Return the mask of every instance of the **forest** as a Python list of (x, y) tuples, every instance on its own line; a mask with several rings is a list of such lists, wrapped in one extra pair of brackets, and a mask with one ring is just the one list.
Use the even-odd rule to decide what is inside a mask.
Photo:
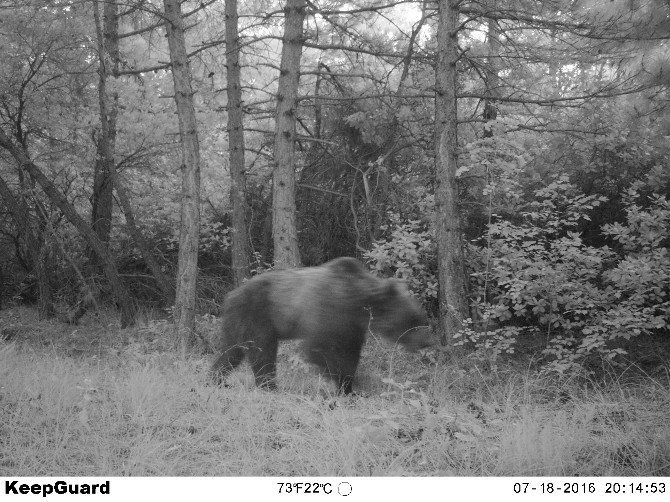
[[(670, 3), (662, 0), (280, 0), (0, 0), (0, 475), (349, 475), (353, 476), (670, 475), (670, 47)], [(207, 376), (220, 332), (223, 300), (234, 289), (302, 267), (316, 267), (339, 257), (354, 257), (379, 280), (401, 279), (427, 315), (435, 344), (415, 354), (386, 343), (371, 328), (356, 378), (356, 393), (345, 397), (300, 358), (293, 341), (279, 346), (278, 392), (255, 388), (250, 371), (235, 371), (226, 387), (212, 385)]]

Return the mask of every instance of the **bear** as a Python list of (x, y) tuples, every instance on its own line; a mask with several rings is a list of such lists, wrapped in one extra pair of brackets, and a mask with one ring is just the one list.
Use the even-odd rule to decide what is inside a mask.
[(276, 390), (276, 364), (279, 340), (301, 339), (301, 349), (306, 360), (321, 369), (322, 373), (336, 382), (339, 394), (352, 394), (353, 381), (368, 329), (412, 351), (431, 345), (427, 317), (419, 302), (411, 295), (402, 282), (396, 279), (380, 279), (368, 272), (361, 262), (353, 258), (339, 257), (320, 266), (270, 271), (254, 277), (228, 294), (224, 302), (220, 336), (215, 345), (221, 354), (211, 367), (211, 376), (217, 384), (223, 383), (225, 377), (247, 357), (254, 373), (256, 385), (271, 390)]

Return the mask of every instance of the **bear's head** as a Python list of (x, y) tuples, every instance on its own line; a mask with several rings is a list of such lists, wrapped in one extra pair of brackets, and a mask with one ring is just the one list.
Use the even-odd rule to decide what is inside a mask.
[(430, 346), (433, 342), (427, 317), (425, 312), (418, 300), (410, 293), (401, 281), (393, 279), (382, 280), (372, 295), (370, 329), (373, 333), (381, 335), (393, 343), (400, 343), (408, 350), (413, 351)]

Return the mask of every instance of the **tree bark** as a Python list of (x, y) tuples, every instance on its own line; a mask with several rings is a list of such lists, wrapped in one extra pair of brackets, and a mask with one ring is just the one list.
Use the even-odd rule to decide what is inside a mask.
[(180, 237), (175, 309), (174, 313), (176, 336), (184, 355), (189, 347), (195, 343), (194, 323), (197, 275), (200, 216), (200, 156), (196, 117), (194, 108), (190, 66), (188, 61), (181, 8), (179, 0), (164, 0), (167, 33), (174, 86), (174, 98), (176, 103), (182, 152), (182, 187)]
[(435, 127), (435, 141), (436, 181), (435, 193), (436, 209), (436, 234), (440, 293), (439, 304), (440, 319), (444, 343), (451, 345), (453, 334), (462, 327), (462, 322), (468, 315), (467, 286), (462, 246), (461, 227), (458, 206), (458, 194), (456, 180), (458, 139), (457, 132), (457, 104), (456, 100), (458, 47), (457, 42), (458, 11), (456, 7), (456, 0), (439, 0), (438, 41), (436, 71)]
[[(485, 80), (486, 88), (485, 92), (486, 98), (484, 102), (483, 117), (485, 122), (484, 127), (483, 137), (488, 138), (493, 137), (493, 130), (491, 125), (485, 123), (492, 120), (496, 120), (498, 112), (498, 103), (497, 99), (500, 93), (500, 81), (498, 69), (499, 65), (500, 47), (500, 41), (495, 20), (489, 19), (487, 22), (487, 39), (488, 59), (485, 71)], [(496, 5), (491, 5), (492, 10)]]
[(109, 242), (111, 229), (113, 205), (113, 182), (114, 156), (116, 136), (116, 126), (118, 111), (118, 95), (117, 91), (107, 92), (108, 76), (118, 76), (119, 67), (118, 14), (118, 5), (114, 0), (104, 2), (102, 25), (100, 21), (99, 10), (100, 0), (94, 5), (94, 13), (98, 46), (99, 72), (98, 95), (100, 119), (100, 128), (96, 143), (96, 156), (94, 170), (92, 201), (92, 227), (99, 239), (107, 245)]
[(99, 259), (109, 283), (121, 313), (121, 326), (126, 327), (134, 323), (134, 306), (126, 289), (122, 283), (112, 257), (107, 247), (98, 237), (92, 229), (77, 212), (74, 207), (41, 170), (36, 164), (31, 161), (23, 150), (12, 143), (11, 139), (0, 129), (0, 146), (7, 150), (19, 165), (21, 169), (25, 169), (40, 186), (45, 193), (86, 240)]
[(296, 221), (295, 186), (295, 166), (296, 160), (295, 149), (297, 96), (300, 73), (300, 64), (303, 41), (303, 27), (306, 0), (288, 0), (284, 9), (285, 17), (283, 44), (277, 95), (276, 126), (275, 134), (273, 182), (273, 227), (274, 261), (275, 267), (280, 269), (300, 266)]
[(43, 233), (40, 239), (36, 239), (35, 241), (39, 247), (35, 249), (36, 254), (35, 269), (39, 293), (38, 309), (39, 315), (45, 318), (55, 317), (56, 311), (53, 301), (53, 289), (51, 283), (51, 272), (53, 269), (53, 258), (49, 244), (46, 237)]
[(228, 121), (227, 125), (229, 150), (229, 162), (231, 179), (230, 198), (232, 209), (232, 262), (234, 285), (239, 287), (250, 274), (250, 268), (249, 259), (250, 251), (248, 231), (248, 209), (246, 197), (245, 148), (243, 121), (241, 80), (239, 59), (240, 53), (238, 26), (237, 0), (225, 0), (225, 26), (226, 48), (228, 115)]

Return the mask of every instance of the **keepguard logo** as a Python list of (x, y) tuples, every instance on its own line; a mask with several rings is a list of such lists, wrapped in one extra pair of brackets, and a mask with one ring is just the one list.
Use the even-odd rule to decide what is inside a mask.
[(68, 494), (75, 495), (86, 495), (99, 494), (108, 495), (110, 492), (110, 484), (109, 480), (99, 484), (77, 483), (69, 483), (60, 480), (53, 483), (34, 484), (20, 483), (16, 481), (5, 481), (5, 495), (23, 495), (27, 494), (40, 495), (44, 497), (55, 494), (58, 495)]

